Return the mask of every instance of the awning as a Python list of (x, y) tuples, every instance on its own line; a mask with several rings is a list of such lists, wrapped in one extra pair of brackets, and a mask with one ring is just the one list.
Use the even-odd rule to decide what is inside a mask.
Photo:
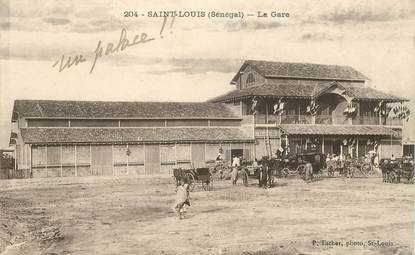
[(395, 138), (400, 138), (401, 134), (391, 128), (379, 125), (380, 126), (356, 125), (336, 125), (304, 124), (281, 124), (279, 126), (285, 134), (290, 135), (343, 135), (366, 136), (392, 136)]

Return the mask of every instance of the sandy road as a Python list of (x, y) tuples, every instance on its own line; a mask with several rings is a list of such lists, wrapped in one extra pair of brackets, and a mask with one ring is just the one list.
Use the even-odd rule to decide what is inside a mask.
[[(253, 184), (246, 188), (242, 186), (232, 187), (229, 182), (216, 182), (213, 191), (202, 191), (200, 187), (191, 194), (192, 204), (184, 220), (179, 220), (170, 208), (174, 200), (174, 186), (171, 177), (143, 178), (127, 178), (101, 177), (97, 178), (63, 178), (4, 181), (0, 182), (0, 253), (9, 254), (243, 254), (410, 254), (413, 249), (414, 223), (414, 185), (404, 184), (382, 184), (379, 178), (354, 179), (346, 183), (340, 178), (326, 179), (309, 184), (296, 179), (278, 180), (278, 185), (268, 190), (260, 189)], [(65, 238), (61, 240), (41, 241), (38, 236), (39, 231), (50, 226), (56, 227)]]

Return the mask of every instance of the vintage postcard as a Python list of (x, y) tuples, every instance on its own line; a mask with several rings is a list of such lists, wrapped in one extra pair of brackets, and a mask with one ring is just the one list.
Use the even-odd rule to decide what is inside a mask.
[(415, 122), (411, 112), (415, 112), (415, 1), (364, 0), (196, 1), (35, 0), (0, 0), (0, 254), (246, 254), (287, 254), (388, 254), (392, 255), (414, 254), (414, 172)]

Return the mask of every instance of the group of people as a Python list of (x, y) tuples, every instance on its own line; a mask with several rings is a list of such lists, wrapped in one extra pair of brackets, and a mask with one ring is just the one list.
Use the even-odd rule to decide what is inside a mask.
[[(186, 206), (190, 206), (190, 198), (189, 181), (185, 176), (181, 181), (181, 183), (178, 187), (176, 194), (176, 198), (175, 203), (173, 207), (174, 211), (179, 215), (179, 219), (183, 219), (186, 210)], [(259, 165), (257, 159), (255, 159), (252, 164), (252, 168), (259, 170), (259, 174), (258, 178), (260, 187), (268, 188), (271, 185), (266, 181), (270, 180), (270, 176), (269, 169), (267, 165)], [(241, 156), (233, 155), (232, 158), (232, 169), (230, 173), (232, 185), (235, 186), (238, 179), (239, 171), (241, 171), (241, 164), (243, 160)], [(313, 181), (313, 167), (309, 161), (306, 165), (305, 171), (306, 181)], [(223, 162), (222, 154), (220, 152), (216, 159), (216, 163)]]
[[(231, 166), (232, 166), (230, 174), (231, 176), (231, 181), (233, 186), (235, 186), (237, 182), (241, 165), (242, 161), (243, 161), (242, 157), (237, 155), (233, 155), (232, 158), (232, 162)], [(216, 159), (216, 164), (223, 164), (223, 160), (222, 155), (223, 154), (219, 153)]]
[[(327, 154), (326, 157), (326, 162), (327, 168), (330, 164), (331, 163), (335, 163), (339, 165), (343, 165), (345, 161), (349, 161), (352, 160), (352, 156), (350, 154), (344, 155), (342, 154), (338, 155), (334, 153), (332, 154)], [(365, 155), (365, 159), (371, 163), (373, 165), (375, 165), (377, 160), (377, 155), (376, 153), (371, 151)], [(392, 153), (392, 157), (394, 160), (394, 156)]]
[(344, 157), (341, 153), (340, 155), (334, 154), (327, 154), (326, 157), (325, 164), (326, 162), (326, 167), (330, 172), (330, 169), (342, 168), (344, 163)]

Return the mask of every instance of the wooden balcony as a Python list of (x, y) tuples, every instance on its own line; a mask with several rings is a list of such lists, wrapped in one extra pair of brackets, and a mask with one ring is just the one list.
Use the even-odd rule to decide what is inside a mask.
[(330, 115), (316, 115), (315, 122), (315, 124), (331, 124), (333, 123), (332, 118), (332, 116)]
[(352, 120), (352, 124), (355, 125), (378, 125), (380, 124), (380, 120), (378, 116), (355, 116)]
[[(243, 122), (246, 124), (253, 124), (253, 118), (255, 118), (255, 124), (271, 125), (280, 124), (333, 124), (333, 119), (331, 115), (315, 115), (315, 123), (313, 123), (313, 117), (310, 115), (281, 115), (283, 116), (276, 115), (272, 115), (258, 114), (254, 116), (249, 115), (243, 116)], [(386, 118), (382, 118), (382, 120), (377, 116), (355, 116), (352, 120), (352, 125), (375, 125), (398, 126), (403, 126), (403, 120), (398, 119), (394, 119), (391, 117)]]
[(311, 116), (307, 115), (284, 115), (280, 116), (276, 115), (268, 115), (268, 116), (261, 114), (257, 114), (259, 115), (255, 115), (255, 124), (307, 124), (312, 124), (312, 120)]
[(357, 117), (353, 118), (352, 123), (354, 125), (377, 125), (396, 126), (402, 126), (403, 124), (403, 120), (398, 119), (394, 119), (391, 117), (383, 118), (381, 119), (377, 116), (355, 116)]
[(395, 126), (402, 126), (404, 121), (401, 119), (394, 119), (391, 117), (386, 118), (382, 119), (382, 125)]
[(281, 124), (312, 124), (312, 117), (309, 115), (284, 115), (280, 117), (282, 117)]

